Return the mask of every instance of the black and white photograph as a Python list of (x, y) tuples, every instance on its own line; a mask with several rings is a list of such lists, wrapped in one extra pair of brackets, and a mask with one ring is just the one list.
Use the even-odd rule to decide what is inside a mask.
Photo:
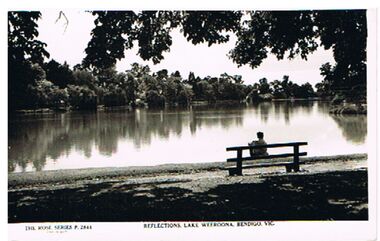
[(103, 223), (140, 224), (146, 228), (227, 227), (273, 225), (290, 222), (326, 222), (352, 221), (369, 222), (371, 218), (369, 172), (371, 168), (369, 153), (375, 143), (370, 137), (367, 114), (375, 104), (368, 101), (370, 82), (376, 83), (376, 76), (368, 75), (368, 52), (377, 50), (369, 48), (369, 26), (377, 24), (368, 20), (374, 10), (361, 9), (227, 10), (164, 10), (20, 9), (7, 11), (8, 143), (8, 225), (22, 225), (27, 240), (28, 230), (44, 229), (34, 224), (54, 224), (44, 226), (49, 233), (56, 229), (94, 229), (94, 225)]

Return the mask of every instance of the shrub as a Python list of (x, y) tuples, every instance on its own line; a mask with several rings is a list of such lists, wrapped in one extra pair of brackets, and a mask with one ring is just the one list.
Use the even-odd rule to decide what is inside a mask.
[(97, 96), (95, 92), (87, 87), (88, 86), (82, 86), (68, 85), (67, 89), (69, 96), (69, 101), (72, 107), (76, 109), (96, 109), (97, 107)]

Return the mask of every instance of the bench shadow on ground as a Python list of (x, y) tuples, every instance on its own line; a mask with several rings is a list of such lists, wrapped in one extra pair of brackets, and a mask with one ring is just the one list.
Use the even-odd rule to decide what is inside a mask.
[(121, 185), (116, 188), (112, 187), (112, 183), (93, 184), (78, 188), (38, 191), (33, 190), (12, 192), (8, 193), (9, 201), (9, 214), (8, 219), (9, 223), (20, 222), (29, 222), (100, 221), (104, 222), (121, 221), (187, 221), (282, 220), (368, 220), (368, 206), (367, 171), (338, 172), (310, 175), (289, 175), (266, 178), (262, 183), (237, 184), (221, 185), (207, 191), (194, 193), (189, 189), (148, 184), (136, 185)]

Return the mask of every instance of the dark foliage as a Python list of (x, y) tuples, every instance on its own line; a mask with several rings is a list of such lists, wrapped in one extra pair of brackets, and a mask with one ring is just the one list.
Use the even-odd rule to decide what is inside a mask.
[(42, 64), (45, 57), (49, 57), (48, 53), (45, 49), (46, 44), (35, 39), (38, 37), (37, 25), (37, 21), (41, 16), (40, 12), (8, 12), (8, 82), (9, 104), (9, 110), (20, 108), (30, 108), (32, 106), (28, 98), (29, 94), (28, 90), (30, 86), (34, 86), (40, 78), (38, 71), (36, 72), (32, 65), (33, 63)]
[(252, 11), (245, 14), (241, 11), (145, 11), (139, 13), (111, 11), (105, 12), (92, 12), (96, 17), (92, 38), (86, 50), (87, 56), (84, 61), (86, 66), (92, 66), (100, 68), (109, 67), (124, 56), (124, 50), (132, 47), (134, 40), (138, 42), (140, 56), (145, 60), (152, 59), (155, 64), (163, 59), (163, 52), (169, 51), (172, 41), (170, 35), (171, 29), (179, 27), (186, 39), (194, 44), (205, 43), (209, 45), (229, 41), (228, 33), (235, 33), (238, 38), (235, 48), (230, 51), (230, 56), (239, 66), (247, 64), (254, 68), (259, 66), (269, 53), (275, 55), (279, 59), (286, 57), (290, 59), (300, 55), (304, 60), (320, 46), (333, 51), (336, 64), (333, 69), (334, 77), (331, 84), (334, 93), (345, 87), (349, 88), (348, 95), (353, 93), (359, 89), (365, 91), (366, 81), (366, 43), (367, 33), (366, 10), (318, 10), (316, 11)]

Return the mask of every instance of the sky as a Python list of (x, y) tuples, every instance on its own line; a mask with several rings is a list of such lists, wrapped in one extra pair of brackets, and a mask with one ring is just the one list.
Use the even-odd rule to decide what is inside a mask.
[[(236, 36), (231, 36), (230, 41), (226, 43), (213, 45), (210, 47), (206, 44), (193, 45), (186, 40), (178, 29), (172, 31), (173, 43), (169, 52), (164, 52), (164, 59), (158, 64), (154, 65), (152, 61), (143, 61), (140, 57), (136, 55), (138, 49), (135, 47), (125, 52), (125, 58), (117, 62), (116, 66), (118, 71), (124, 71), (130, 68), (130, 65), (135, 62), (146, 65), (149, 65), (152, 71), (156, 71), (167, 68), (170, 73), (179, 70), (183, 78), (187, 78), (190, 71), (201, 77), (210, 76), (216, 77), (225, 72), (231, 75), (241, 75), (246, 84), (252, 84), (265, 77), (268, 81), (272, 81), (276, 79), (281, 80), (284, 75), (289, 75), (291, 80), (296, 83), (300, 84), (308, 82), (314, 85), (322, 80), (319, 69), (321, 65), (327, 62), (334, 62), (331, 50), (325, 50), (321, 47), (315, 52), (308, 56), (308, 61), (302, 60), (299, 56), (295, 59), (291, 60), (286, 59), (278, 61), (276, 57), (271, 55), (257, 68), (253, 69), (247, 65), (240, 67), (227, 57), (228, 52), (233, 48), (236, 40)], [(62, 63), (65, 61), (71, 66), (80, 63), (85, 56), (85, 49), (91, 37), (90, 33), (94, 26), (93, 22), (94, 18), (90, 13), (79, 10), (64, 10), (68, 23), (62, 16), (59, 20), (59, 10), (46, 10), (42, 11), (42, 18), (38, 21), (39, 39), (47, 44), (46, 50), (50, 53), (50, 58)]]

